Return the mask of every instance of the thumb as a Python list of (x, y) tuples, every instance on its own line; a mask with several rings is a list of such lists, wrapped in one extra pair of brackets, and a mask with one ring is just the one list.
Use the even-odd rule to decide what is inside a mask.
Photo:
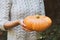
[(21, 19), (20, 22), (21, 26), (25, 27), (26, 26), (23, 21), (23, 19)]

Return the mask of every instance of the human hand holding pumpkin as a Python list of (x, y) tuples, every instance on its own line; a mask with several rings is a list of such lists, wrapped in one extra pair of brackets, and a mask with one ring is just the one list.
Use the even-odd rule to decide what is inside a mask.
[(28, 32), (31, 32), (32, 30), (27, 29), (25, 23), (24, 25), (23, 19), (20, 19), (20, 24), (22, 27), (22, 29)]
[(22, 29), (26, 30), (27, 31), (35, 31), (40, 32), (44, 31), (48, 28), (49, 28), (52, 23), (52, 21), (49, 17), (41, 15), (35, 15), (31, 16), (27, 16), (24, 20), (19, 20), (21, 21), (20, 24), (21, 26), (22, 24)]

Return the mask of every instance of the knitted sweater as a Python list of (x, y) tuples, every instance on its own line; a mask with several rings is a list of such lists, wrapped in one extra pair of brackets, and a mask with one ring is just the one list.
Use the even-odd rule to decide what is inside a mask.
[(17, 26), (13, 28), (6, 30), (5, 30), (4, 25), (4, 23), (11, 21), (22, 19), (24, 19), (26, 16), (38, 14), (42, 13), (40, 14), (45, 15), (44, 8), (44, 4), (43, 0), (0, 0), (0, 29), (5, 31), (7, 31), (7, 40), (37, 40), (36, 34), (37, 35), (36, 33), (38, 32), (33, 31), (35, 32), (27, 32), (22, 29), (20, 25)]

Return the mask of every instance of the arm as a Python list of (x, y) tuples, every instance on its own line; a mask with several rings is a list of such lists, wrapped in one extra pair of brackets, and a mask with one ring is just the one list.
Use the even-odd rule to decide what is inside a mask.
[(21, 25), (23, 30), (30, 32), (33, 30), (29, 30), (25, 28), (26, 26), (23, 22), (23, 20), (14, 20), (16, 21), (11, 21), (4, 24), (4, 27), (6, 30), (12, 28), (16, 26)]
[(18, 20), (14, 20), (16, 21), (11, 21), (4, 24), (4, 28), (7, 29), (13, 28), (14, 27), (20, 25), (20, 21)]

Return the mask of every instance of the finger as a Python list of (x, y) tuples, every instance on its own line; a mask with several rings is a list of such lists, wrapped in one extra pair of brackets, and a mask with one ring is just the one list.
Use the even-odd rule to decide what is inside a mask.
[(20, 20), (20, 22), (21, 26), (25, 27), (26, 26), (23, 21), (24, 20)]

